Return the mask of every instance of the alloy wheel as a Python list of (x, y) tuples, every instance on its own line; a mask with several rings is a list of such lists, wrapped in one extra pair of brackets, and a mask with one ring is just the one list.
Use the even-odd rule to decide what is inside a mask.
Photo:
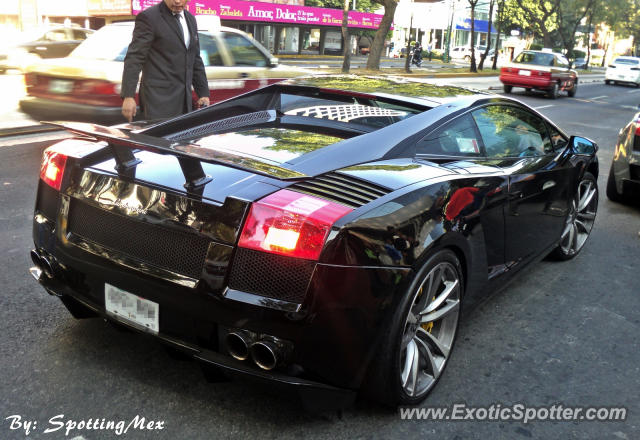
[(591, 179), (583, 179), (579, 184), (576, 196), (572, 201), (572, 205), (565, 226), (561, 239), (560, 247), (563, 253), (568, 256), (572, 256), (576, 254), (581, 250), (589, 236), (595, 220), (597, 210), (598, 198), (598, 190), (596, 182)]
[(425, 277), (415, 295), (405, 323), (400, 354), (400, 382), (405, 394), (414, 397), (426, 394), (435, 383), (443, 370), (449, 357), (453, 342), (455, 338), (460, 311), (461, 287), (461, 279), (454, 265), (448, 262), (441, 262), (432, 268)]

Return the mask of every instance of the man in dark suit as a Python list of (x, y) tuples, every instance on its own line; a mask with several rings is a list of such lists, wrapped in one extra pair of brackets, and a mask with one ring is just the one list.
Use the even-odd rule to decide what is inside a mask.
[(198, 107), (209, 105), (209, 90), (204, 66), (200, 53), (197, 25), (194, 16), (184, 9), (188, 0), (164, 0), (159, 3), (141, 12), (136, 18), (133, 36), (124, 61), (121, 95), (123, 99), (122, 114), (131, 122), (136, 113), (136, 103), (134, 98), (141, 70), (140, 100), (141, 108), (145, 119), (152, 119), (173, 117), (192, 111), (192, 85), (199, 99), (197, 103)]

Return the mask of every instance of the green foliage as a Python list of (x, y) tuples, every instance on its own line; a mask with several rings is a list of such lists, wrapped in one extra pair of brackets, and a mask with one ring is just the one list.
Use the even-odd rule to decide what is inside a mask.
[[(344, 0), (305, 0), (304, 4), (307, 6), (327, 8), (334, 9), (338, 9), (342, 10), (344, 6)], [(356, 0), (356, 10), (364, 12), (374, 12), (380, 5), (371, 0)], [(350, 5), (352, 4), (352, 0), (350, 0)]]
[(543, 45), (538, 43), (532, 43), (529, 48), (531, 50), (539, 50), (543, 49)]

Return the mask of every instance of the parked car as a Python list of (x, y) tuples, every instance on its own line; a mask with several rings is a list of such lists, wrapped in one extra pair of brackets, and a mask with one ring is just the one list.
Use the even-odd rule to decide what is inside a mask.
[(89, 36), (94, 32), (93, 30), (73, 27), (50, 27), (22, 35), (23, 41), (14, 45), (10, 45), (6, 48), (0, 51), (0, 73), (12, 69), (24, 71), (27, 66), (41, 59), (56, 58), (66, 57), (74, 49)]
[(474, 296), (496, 289), (549, 251), (562, 261), (576, 257), (585, 244), (595, 220), (598, 200), (596, 144), (582, 137), (568, 136), (550, 120), (517, 100), (463, 89), (387, 78), (319, 76), (280, 82), (156, 125), (101, 126), (79, 122), (61, 124), (79, 137), (55, 143), (44, 152), (34, 214), (31, 274), (77, 318), (97, 316), (153, 336), (203, 362), (239, 376), (273, 384), (298, 393), (310, 407), (343, 406), (354, 400), (356, 389), (388, 405), (414, 405), (422, 401), (445, 371), (456, 336), (462, 304)]
[(621, 130), (620, 130), (608, 178), (606, 192), (609, 199), (615, 202), (626, 203), (640, 202), (640, 113), (637, 113), (629, 123)]
[(501, 69), (500, 80), (503, 84), (504, 92), (511, 94), (513, 87), (523, 87), (526, 91), (541, 90), (546, 92), (547, 96), (553, 99), (557, 98), (560, 91), (566, 90), (570, 98), (576, 95), (579, 80), (577, 72), (571, 68), (567, 59), (561, 54), (543, 51), (535, 51), (527, 50), (522, 52), (509, 63)]
[[(26, 78), (28, 96), (20, 101), (20, 109), (35, 119), (61, 119), (96, 122), (108, 124), (126, 121), (121, 114), (120, 88), (124, 58), (133, 33), (134, 22), (126, 22), (108, 25), (102, 28), (80, 45), (67, 58), (43, 61), (29, 68)], [(305, 74), (306, 70), (291, 66), (280, 65), (263, 46), (242, 31), (223, 27), (199, 32), (201, 54), (204, 62), (211, 92), (211, 102), (217, 102), (281, 80)]]
[(572, 64), (573, 69), (588, 69), (587, 59), (583, 57), (579, 58), (576, 58)]
[[(452, 60), (462, 60), (470, 62), (471, 58), (471, 48), (468, 46), (457, 46), (452, 48), (450, 52), (450, 56)], [(479, 62), (481, 56), (484, 52), (487, 46), (475, 46), (475, 53), (476, 61)], [(490, 49), (488, 59), (493, 60), (494, 53), (494, 49)]]
[(626, 83), (635, 85), (636, 87), (640, 87), (640, 58), (636, 57), (621, 56), (616, 58), (607, 68), (605, 72), (605, 84), (611, 84)]

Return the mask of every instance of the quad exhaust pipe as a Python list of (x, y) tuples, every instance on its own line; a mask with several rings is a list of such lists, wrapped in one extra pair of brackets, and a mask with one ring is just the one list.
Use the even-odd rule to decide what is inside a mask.
[(243, 361), (251, 358), (256, 365), (261, 369), (269, 371), (284, 363), (290, 351), (287, 343), (275, 337), (264, 335), (259, 336), (246, 330), (233, 330), (228, 333), (226, 337), (226, 344), (228, 352), (233, 358)]
[(261, 340), (251, 345), (250, 350), (251, 356), (255, 364), (262, 369), (268, 371), (274, 369), (282, 360), (282, 351), (278, 345), (274, 342), (269, 340)]
[(226, 344), (229, 354), (235, 359), (243, 361), (249, 358), (250, 353), (249, 348), (252, 344), (254, 340), (253, 334), (245, 330), (237, 330), (228, 333), (226, 339)]
[(53, 259), (53, 258), (46, 255), (35, 250), (30, 250), (30, 256), (35, 266), (30, 268), (30, 272), (35, 279), (38, 281), (43, 274), (48, 278), (51, 279), (56, 276), (56, 267), (57, 265)]

